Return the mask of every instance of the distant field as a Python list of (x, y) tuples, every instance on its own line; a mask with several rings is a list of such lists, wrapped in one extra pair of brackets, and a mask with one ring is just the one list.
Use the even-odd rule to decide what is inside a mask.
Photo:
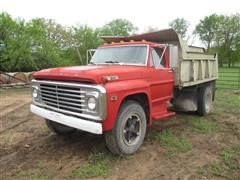
[(223, 67), (225, 68), (219, 68), (219, 79), (217, 81), (217, 87), (220, 88), (225, 88), (236, 89), (240, 89), (240, 67), (233, 68), (229, 68)]

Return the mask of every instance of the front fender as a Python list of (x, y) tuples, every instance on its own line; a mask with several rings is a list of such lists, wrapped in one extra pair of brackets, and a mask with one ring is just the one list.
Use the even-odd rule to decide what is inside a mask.
[[(105, 120), (103, 122), (103, 131), (109, 131), (113, 129), (117, 118), (118, 112), (123, 101), (127, 96), (136, 94), (141, 93), (143, 93), (147, 95), (149, 101), (151, 99), (150, 88), (149, 83), (145, 80), (130, 80), (128, 81), (116, 81), (105, 84), (105, 86), (107, 93), (107, 116)], [(150, 113), (151, 115), (151, 103), (147, 102), (149, 103), (149, 107)]]

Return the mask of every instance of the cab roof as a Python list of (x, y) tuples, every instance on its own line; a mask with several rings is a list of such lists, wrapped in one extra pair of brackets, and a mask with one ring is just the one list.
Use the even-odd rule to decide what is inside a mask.
[(165, 29), (159, 31), (146, 33), (137, 35), (125, 36), (103, 36), (101, 37), (105, 42), (110, 43), (115, 42), (113, 43), (118, 43), (122, 41), (126, 42), (135, 41), (140, 41), (144, 40), (149, 42), (162, 43), (177, 42), (179, 41), (179, 37), (175, 30), (173, 29)]
[(110, 47), (115, 46), (130, 45), (155, 45), (160, 43), (151, 42), (147, 41), (129, 41), (131, 42), (119, 41), (121, 42), (116, 42), (106, 43), (98, 47), (101, 47), (99, 48), (104, 47)]

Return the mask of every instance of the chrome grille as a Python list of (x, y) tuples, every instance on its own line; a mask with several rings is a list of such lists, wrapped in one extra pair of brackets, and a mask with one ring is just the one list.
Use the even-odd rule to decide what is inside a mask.
[(51, 107), (56, 108), (60, 110), (68, 111), (76, 113), (83, 113), (84, 110), (85, 112), (85, 93), (87, 93), (80, 88), (81, 87), (67, 86), (60, 85), (46, 84), (40, 84), (40, 97), (42, 102)]

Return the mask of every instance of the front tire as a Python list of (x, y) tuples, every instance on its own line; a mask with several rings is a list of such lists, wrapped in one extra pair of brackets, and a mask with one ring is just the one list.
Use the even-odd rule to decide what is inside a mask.
[(62, 124), (46, 119), (46, 124), (50, 130), (56, 134), (63, 135), (67, 135), (73, 133), (75, 130), (76, 132), (76, 129)]
[(106, 144), (108, 148), (113, 154), (124, 155), (128, 155), (133, 154), (139, 149), (143, 142), (146, 132), (146, 116), (144, 110), (140, 104), (138, 102), (134, 101), (128, 101), (122, 105), (118, 114), (117, 120), (116, 121), (115, 126), (112, 131), (104, 133), (105, 137)]
[(210, 113), (212, 107), (213, 99), (213, 90), (210, 85), (206, 85), (206, 86), (200, 88), (198, 95), (198, 109), (197, 111), (198, 115), (203, 116), (205, 116)]

